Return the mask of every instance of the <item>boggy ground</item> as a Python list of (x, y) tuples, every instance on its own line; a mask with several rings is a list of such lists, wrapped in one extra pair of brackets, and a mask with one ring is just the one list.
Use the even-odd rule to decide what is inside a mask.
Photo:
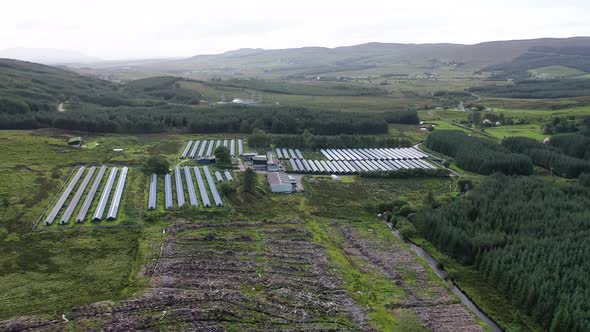
[[(0, 331), (47, 331), (70, 330), (138, 331), (185, 330), (214, 331), (281, 330), (314, 331), (430, 330), (441, 331), (483, 331), (470, 312), (461, 305), (418, 259), (393, 237), (374, 233), (372, 229), (352, 226), (345, 222), (304, 222), (297, 220), (245, 222), (232, 221), (200, 222), (181, 221), (164, 227), (166, 237), (163, 243), (154, 242), (148, 262), (142, 272), (150, 281), (143, 295), (117, 303), (101, 302), (76, 309), (66, 315), (68, 322), (61, 320), (22, 319), (0, 322)], [(360, 279), (373, 276), (395, 291), (390, 294), (371, 295), (375, 301), (365, 302), (363, 292), (378, 294), (380, 285), (364, 285), (356, 291), (355, 284), (339, 263), (334, 261), (340, 253), (346, 256), (349, 266)], [(392, 326), (379, 324), (373, 303), (383, 303), (387, 314), (398, 319)]]

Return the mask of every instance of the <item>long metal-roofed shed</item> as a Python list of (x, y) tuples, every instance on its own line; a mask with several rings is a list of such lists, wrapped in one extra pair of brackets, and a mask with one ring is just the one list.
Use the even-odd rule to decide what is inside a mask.
[(191, 159), (194, 159), (196, 155), (201, 142), (200, 140), (196, 140), (193, 144), (193, 146), (189, 155), (190, 160)]
[(89, 169), (85, 177), (80, 185), (77, 190), (69, 204), (61, 218), (59, 223), (64, 224), (68, 223), (70, 218), (72, 215), (85, 190), (93, 175), (97, 167), (93, 166), (89, 168)]
[(179, 165), (174, 169), (175, 184), (177, 199), (177, 204), (179, 208), (185, 205), (184, 191), (180, 169)]
[(148, 209), (152, 210), (156, 209), (157, 199), (157, 186), (158, 178), (156, 174), (152, 174), (150, 177), (150, 185), (148, 203)]
[(101, 196), (94, 214), (92, 220), (95, 221), (99, 221), (103, 219), (105, 209), (114, 183), (117, 175), (118, 169), (117, 167), (113, 167), (110, 173), (105, 186), (103, 189)]
[(244, 154), (243, 145), (243, 141), (242, 139), (238, 139), (238, 156), (242, 156)]
[(281, 150), (278, 148), (276, 148), (276, 154), (278, 159), (283, 159), (283, 156)]
[(203, 204), (204, 207), (210, 207), (211, 203), (204, 183), (202, 176), (200, 172), (199, 167), (194, 167), (193, 169), (195, 176), (197, 180), (197, 183)]
[(228, 146), (228, 141), (226, 138), (223, 142), (223, 146), (226, 147)]
[(230, 142), (230, 155), (235, 157), (236, 155), (235, 145), (235, 141), (233, 138)]
[(293, 159), (289, 159), (289, 162), (293, 171), (299, 171), (298, 167), (294, 161)]
[(78, 169), (78, 170), (67, 186), (55, 205), (46, 218), (44, 224), (48, 225), (52, 224), (67, 199), (79, 180), (85, 169), (85, 167), (83, 166)]
[(208, 157), (212, 156), (213, 152), (213, 147), (214, 149), (215, 141), (210, 139), (209, 144), (206, 155)]
[(303, 165), (299, 159), (295, 159), (295, 162), (299, 171), (304, 172), (305, 170), (304, 166)]
[(191, 139), (186, 146), (180, 157), (180, 159), (185, 159), (187, 156), (193, 143), (193, 142)]
[(289, 150), (289, 155), (290, 155), (292, 159), (297, 159), (297, 155), (295, 153), (293, 149), (289, 149), (288, 152)]
[(325, 170), (323, 166), (320, 162), (319, 160), (315, 160), (314, 162), (316, 166), (317, 167), (319, 172), (324, 173), (325, 171)]
[(215, 174), (214, 172), (217, 181), (219, 182), (223, 182), (224, 181), (222, 176), (220, 172), (219, 171), (215, 171)]
[(284, 148), (282, 149), (283, 159), (289, 159), (289, 154), (286, 148)]
[(203, 157), (205, 153), (207, 146), (207, 140), (203, 140), (201, 143), (201, 146), (198, 152), (197, 158), (198, 157)]
[(117, 217), (124, 188), (128, 171), (128, 167), (123, 167), (117, 183), (113, 197), (107, 216), (107, 220), (111, 221), (116, 219)]
[(88, 192), (80, 210), (79, 211), (77, 216), (74, 222), (82, 222), (84, 221), (89, 210), (91, 206), (97, 191), (103, 178), (106, 171), (107, 167), (103, 165), (100, 169), (89, 191)]
[(193, 181), (191, 175), (190, 169), (188, 166), (184, 166), (184, 171), (187, 188), (189, 196), (189, 201), (191, 206), (199, 207), (197, 206), (199, 206), (195, 190)]
[(222, 145), (222, 142), (219, 138), (216, 142), (215, 149), (216, 149)]
[(212, 176), (208, 167), (204, 165), (203, 169), (209, 185), (210, 190), (213, 196), (215, 203), (217, 207), (223, 206), (223, 203), (218, 191), (216, 187)]
[(224, 173), (225, 176), (228, 181), (233, 182), (234, 180), (232, 175), (230, 171), (226, 170)]
[(170, 174), (166, 174), (164, 178), (165, 188), (165, 209), (170, 209), (173, 207), (172, 186), (171, 176)]
[(299, 159), (303, 159), (303, 156), (299, 149), (295, 149), (295, 152), (297, 156)]

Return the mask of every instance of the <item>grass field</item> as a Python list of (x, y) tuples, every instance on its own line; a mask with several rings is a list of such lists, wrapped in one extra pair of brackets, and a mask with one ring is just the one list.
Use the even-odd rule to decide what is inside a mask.
[(542, 140), (550, 135), (543, 134), (543, 128), (536, 124), (529, 124), (527, 125), (510, 125), (486, 128), (485, 127), (485, 132), (493, 135), (501, 139), (505, 137), (514, 136), (520, 136), (527, 137), (539, 140)]
[(573, 77), (580, 76), (586, 73), (581, 71), (574, 68), (558, 65), (549, 66), (541, 67), (529, 70), (527, 71), (534, 76), (540, 78), (552, 78)]

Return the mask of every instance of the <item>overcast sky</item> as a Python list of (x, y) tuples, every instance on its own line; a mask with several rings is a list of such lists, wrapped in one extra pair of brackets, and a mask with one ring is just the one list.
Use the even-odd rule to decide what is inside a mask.
[(108, 0), (94, 1), (72, 0), (7, 0), (2, 3), (2, 18), (0, 22), (0, 49), (15, 48), (49, 48), (73, 50), (104, 59), (118, 59), (189, 56), (199, 54), (217, 53), (240, 48), (284, 48), (308, 46), (324, 46), (331, 47), (356, 44), (374, 41), (384, 42), (422, 43), (433, 42), (475, 43), (483, 41), (548, 37), (565, 37), (590, 35), (590, 1), (586, 0), (457, 0), (397, 0), (328, 1), (318, 0), (245, 0), (239, 1), (217, 0)]

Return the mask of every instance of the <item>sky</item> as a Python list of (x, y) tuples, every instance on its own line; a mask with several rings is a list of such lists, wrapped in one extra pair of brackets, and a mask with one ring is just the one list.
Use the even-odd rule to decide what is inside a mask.
[(239, 1), (217, 0), (103, 0), (99, 1), (67, 0), (6, 0), (2, 5), (2, 19), (0, 23), (0, 49), (19, 48), (45, 48), (71, 50), (106, 60), (175, 57), (217, 53), (242, 48), (262, 48), (269, 49), (314, 46), (336, 47), (371, 42), (427, 43), (446, 42), (471, 44), (485, 41), (550, 37), (590, 36), (590, 0), (484, 0), (413, 0), (409, 1), (383, 0), (341, 1), (309, 0), (245, 0)]

